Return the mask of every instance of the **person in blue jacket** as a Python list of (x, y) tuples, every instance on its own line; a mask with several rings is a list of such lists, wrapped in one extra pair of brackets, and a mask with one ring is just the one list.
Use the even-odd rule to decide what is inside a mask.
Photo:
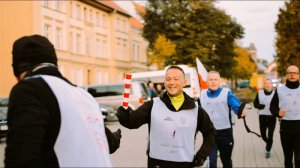
[(202, 107), (208, 114), (213, 123), (216, 130), (215, 141), (216, 139), (216, 144), (213, 150), (209, 156), (209, 161), (210, 168), (214, 168), (217, 167), (217, 151), (221, 152), (220, 153), (220, 157), (224, 168), (229, 168), (233, 167), (231, 157), (234, 144), (233, 134), (232, 123), (231, 117), (232, 111), (240, 117), (244, 117), (246, 114), (243, 110), (244, 106), (241, 106), (241, 103), (237, 97), (227, 88), (221, 88), (220, 85), (221, 80), (219, 72), (215, 71), (209, 71), (207, 78), (208, 85), (208, 89), (202, 91), (200, 98), (200, 104)]

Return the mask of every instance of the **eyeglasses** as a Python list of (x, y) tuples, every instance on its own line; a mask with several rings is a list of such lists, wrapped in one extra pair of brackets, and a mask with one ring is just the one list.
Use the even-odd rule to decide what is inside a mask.
[(299, 74), (299, 72), (286, 72), (287, 75), (295, 75)]

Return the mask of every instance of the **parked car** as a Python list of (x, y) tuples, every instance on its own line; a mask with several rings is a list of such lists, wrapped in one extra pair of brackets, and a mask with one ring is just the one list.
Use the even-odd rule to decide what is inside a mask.
[(117, 115), (117, 111), (115, 110), (110, 106), (103, 104), (99, 104), (100, 111), (101, 111), (105, 122), (106, 121), (117, 121), (118, 119), (116, 113)]
[[(123, 99), (124, 87), (124, 83), (119, 82), (121, 83), (114, 83), (98, 85), (91, 85), (87, 86), (87, 90), (96, 100), (99, 104), (104, 104), (110, 106), (115, 110), (116, 110), (122, 105)], [(131, 86), (129, 98), (128, 103), (129, 101), (129, 106), (133, 109), (135, 109), (145, 102), (145, 101), (149, 100), (149, 97), (147, 93), (147, 86), (145, 82), (139, 81), (131, 81)]]
[(7, 124), (7, 116), (8, 104), (8, 100), (10, 99), (6, 98), (0, 98), (0, 139), (1, 139), (7, 136), (8, 127)]
[(282, 86), (282, 85), (278, 79), (271, 79), (272, 83), (274, 88), (276, 88), (280, 86)]

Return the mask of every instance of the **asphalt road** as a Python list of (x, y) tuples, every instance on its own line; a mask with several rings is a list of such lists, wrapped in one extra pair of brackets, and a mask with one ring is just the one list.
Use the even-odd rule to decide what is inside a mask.
[[(264, 151), (265, 145), (261, 138), (258, 138), (256, 135), (247, 133), (244, 127), (242, 120), (237, 120), (235, 125), (233, 126), (234, 132), (234, 137), (235, 141), (234, 146), (232, 157), (234, 167), (284, 167), (284, 159), (280, 141), (279, 136), (279, 124), (277, 121), (276, 128), (274, 134), (274, 141), (273, 145), (271, 158), (267, 159), (264, 156)], [(107, 126), (112, 130), (110, 131), (116, 131), (119, 127), (122, 131), (122, 138), (120, 147), (111, 157), (113, 167), (147, 167), (147, 158), (146, 153), (148, 133), (148, 129), (147, 125), (144, 125), (138, 129), (132, 130), (127, 129), (122, 126), (117, 122), (106, 122)], [(259, 133), (258, 116), (257, 111), (254, 109), (248, 111), (247, 120), (250, 129)], [(5, 139), (0, 141), (0, 167), (3, 167), (3, 163), (5, 144)], [(200, 145), (202, 141), (201, 134), (198, 134), (197, 138), (196, 149), (198, 150)], [(218, 167), (222, 166), (219, 158), (218, 160)]]

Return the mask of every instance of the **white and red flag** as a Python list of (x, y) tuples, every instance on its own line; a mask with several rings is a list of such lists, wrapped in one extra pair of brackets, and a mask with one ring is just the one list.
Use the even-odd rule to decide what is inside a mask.
[(198, 58), (196, 58), (196, 62), (198, 74), (200, 86), (201, 89), (207, 89), (208, 87), (208, 85), (206, 81), (207, 81), (207, 76), (208, 72), (207, 71), (201, 62)]

